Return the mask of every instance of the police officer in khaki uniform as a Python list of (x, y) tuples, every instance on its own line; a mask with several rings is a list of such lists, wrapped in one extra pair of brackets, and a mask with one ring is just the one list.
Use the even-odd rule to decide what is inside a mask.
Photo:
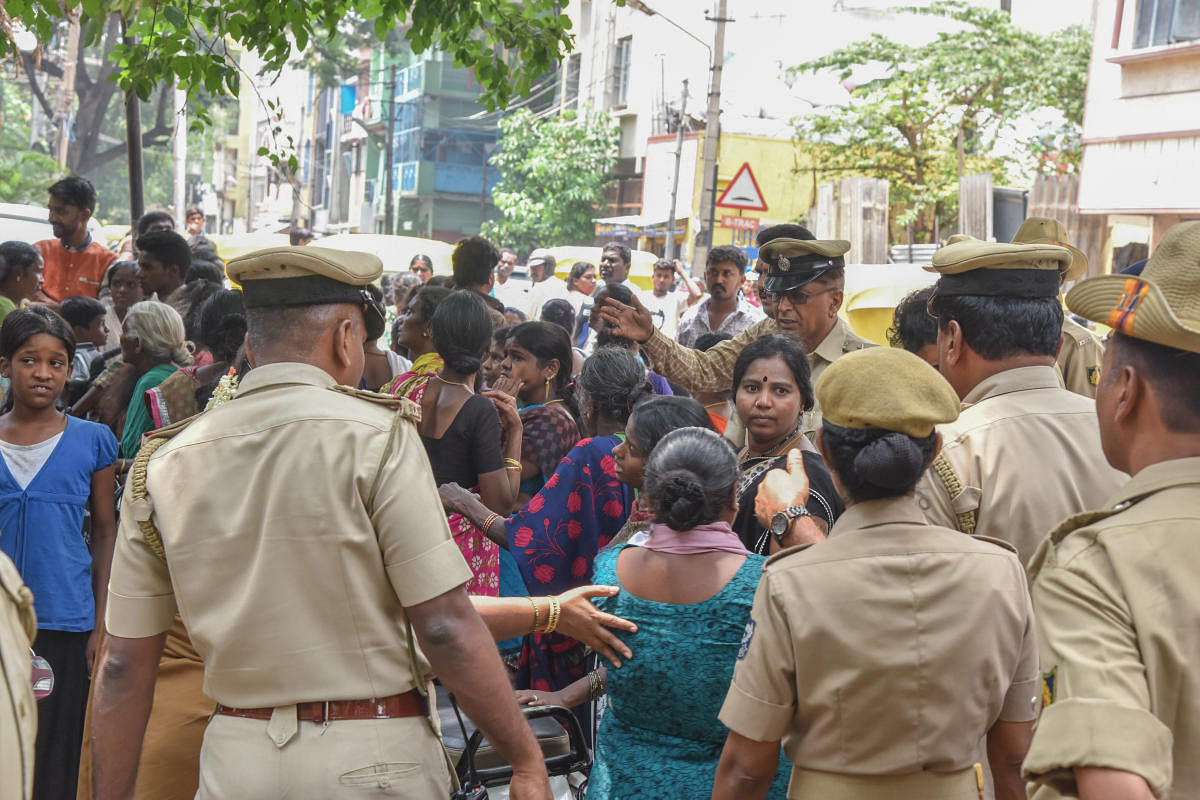
[[(837, 315), (844, 298), (844, 255), (851, 245), (842, 240), (817, 240), (800, 225), (778, 225), (759, 232), (760, 262), (769, 265), (760, 289), (779, 298), (775, 317), (754, 324), (738, 335), (703, 352), (679, 345), (655, 329), (649, 313), (635, 297), (631, 307), (609, 298), (602, 312), (616, 334), (640, 342), (655, 371), (693, 391), (729, 391), (734, 363), (744, 346), (767, 334), (781, 333), (800, 342), (808, 355), (814, 383), (829, 365), (846, 353), (874, 346), (854, 333), (847, 322)], [(820, 423), (819, 405), (805, 413), (801, 429), (812, 438)], [(732, 419), (725, 436), (738, 443), (745, 436)]]
[(449, 532), (409, 402), (348, 389), (361, 379), (368, 326), (363, 315), (380, 312), (365, 287), (382, 273), (379, 258), (310, 247), (274, 247), (230, 261), (227, 272), (242, 286), (247, 310), (247, 356), (253, 366), (232, 400), (146, 441), (130, 475), (109, 589), (108, 633), (97, 675), (93, 717), (94, 781), (98, 800), (130, 796), (163, 640), (177, 609), (205, 666), (204, 692), (218, 703), (201, 748), (199, 798), (357, 798), (367, 791), (416, 798), (447, 797), (452, 780), (423, 695), (430, 666), (517, 771), (514, 796), (549, 800), (549, 787), (541, 754), (515, 703), (495, 646), (462, 587), (471, 574)]
[(1033, 797), (1126, 798), (1200, 798), (1200, 505), (1200, 222), (1187, 222), (1169, 229), (1139, 277), (1109, 275), (1083, 280), (1066, 295), (1070, 310), (1114, 328), (1106, 350), (1097, 399), (1102, 443), (1110, 464), (1133, 477), (1092, 511), (1064, 521), (1042, 544), (1030, 567), (1040, 633), (1044, 707), (1024, 768), (1025, 775), (1042, 786)]
[[(1103, 354), (1103, 343), (1095, 334), (1064, 314), (1062, 333), (1062, 343), (1056, 359), (1056, 367), (1060, 373), (1065, 387), (1074, 392), (1094, 399), (1100, 372), (1100, 365)], [(1050, 244), (1062, 246), (1072, 254), (1066, 269), (1060, 272), (1060, 282), (1077, 281), (1087, 273), (1088, 260), (1085, 254), (1068, 243), (1068, 235), (1065, 227), (1059, 220), (1043, 217), (1030, 217), (1023, 222), (1013, 238), (1013, 243)]]
[(0, 798), (15, 800), (32, 797), (35, 744), (38, 714), (31, 684), (31, 644), (38, 628), (31, 591), (24, 585), (16, 568), (6, 555), (0, 552)]
[[(1026, 796), (1017, 766), (1029, 741), (1036, 712), (1038, 676), (1035, 629), (1024, 570), (1010, 545), (927, 523), (911, 492), (941, 443), (934, 424), (951, 422), (958, 414), (958, 398), (944, 379), (918, 356), (893, 348), (873, 348), (845, 356), (827, 369), (815, 388), (826, 415), (817, 441), (848, 507), (823, 542), (784, 549), (767, 560), (720, 719), (730, 730), (715, 780), (714, 799), (762, 798), (774, 772), (780, 745), (793, 765), (788, 797), (827, 800), (888, 800), (983, 797), (983, 773), (974, 753), (986, 737), (998, 799), (1013, 800)], [(789, 527), (806, 517), (802, 504), (778, 511), (772, 518), (772, 532), (785, 542)]]
[(917, 488), (917, 498), (931, 523), (1004, 540), (1015, 546), (1026, 564), (1045, 533), (1064, 518), (1100, 504), (1125, 478), (1106, 464), (1100, 446), (1094, 402), (1062, 387), (1054, 366), (1060, 339), (1063, 313), (1058, 300), (1059, 276), (1071, 257), (1067, 249), (1053, 245), (988, 243), (966, 238), (938, 250), (929, 269), (940, 274), (928, 311), (938, 319), (938, 367), (963, 401), (958, 420), (939, 429), (944, 439), (943, 450)]

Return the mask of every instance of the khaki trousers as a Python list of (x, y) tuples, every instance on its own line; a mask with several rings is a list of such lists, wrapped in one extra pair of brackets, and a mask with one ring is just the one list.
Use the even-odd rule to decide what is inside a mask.
[(207, 727), (200, 756), (200, 784), (195, 800), (335, 800), (342, 798), (385, 797), (442, 800), (450, 795), (451, 779), (441, 744), (425, 717), (331, 722), (328, 726), (300, 721), (296, 733), (280, 747), (267, 733), (269, 722), (215, 714)]
[(814, 771), (798, 768), (793, 769), (788, 791), (788, 800), (978, 800), (980, 793), (975, 770), (971, 769), (948, 773), (921, 772), (904, 775), (882, 776), (864, 776)]

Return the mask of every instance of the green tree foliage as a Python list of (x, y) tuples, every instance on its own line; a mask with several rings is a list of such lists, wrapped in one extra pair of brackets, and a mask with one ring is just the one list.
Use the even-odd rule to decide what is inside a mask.
[[(113, 14), (121, 18), (125, 35), (108, 54), (117, 68), (114, 78), (121, 89), (133, 89), (143, 101), (149, 100), (159, 83), (178, 81), (192, 96), (200, 86), (212, 94), (237, 94), (241, 78), (236, 60), (225, 47), (255, 51), (264, 59), (266, 72), (276, 73), (298, 52), (306, 50), (310, 42), (323, 41), (337, 35), (348, 18), (369, 20), (379, 40), (399, 25), (415, 53), (435, 46), (453, 56), (456, 65), (471, 68), (484, 88), (484, 100), (490, 108), (504, 105), (511, 96), (527, 92), (535, 79), (555, 66), (570, 41), (570, 21), (554, 0), (248, 0), (197, 0), (179, 4), (140, 0), (35, 0), (5, 0), (0, 21), (0, 57), (15, 51), (10, 24), (15, 21), (48, 42), (58, 21), (69, 11), (79, 10), (87, 45), (99, 44)], [(204, 120), (202, 106), (196, 112)]]
[(0, 110), (0, 152), (4, 153), (5, 168), (0, 171), (0, 202), (42, 205), (46, 204), (46, 187), (66, 173), (52, 157), (30, 149), (32, 108), (26, 95), (13, 82), (3, 81), (0, 85)]
[[(1062, 123), (1050, 135), (1056, 143), (1077, 143), (1081, 123), (1091, 34), (1078, 25), (1047, 36), (1016, 28), (1007, 12), (951, 0), (940, 0), (927, 7), (900, 9), (905, 12), (953, 20), (951, 32), (943, 32), (925, 46), (907, 46), (877, 33), (829, 55), (791, 67), (792, 72), (833, 71), (850, 91), (851, 98), (845, 105), (820, 107), (796, 122), (796, 132), (831, 178), (854, 174), (889, 180), (894, 222), (899, 228), (911, 227), (915, 241), (932, 241), (936, 219), (946, 223), (957, 216), (957, 179), (964, 174), (991, 172), (1001, 181), (1011, 163), (996, 150), (997, 138), (1013, 132), (1013, 123), (1022, 116), (1047, 108), (1061, 111)], [(1078, 162), (1078, 151), (1056, 151), (1054, 159), (1040, 159), (1036, 169), (1061, 171)], [(850, 83), (856, 70), (868, 67), (881, 68), (885, 76), (856, 86)]]
[(578, 113), (568, 112), (558, 117), (540, 119), (523, 109), (500, 120), (500, 148), (490, 159), (500, 172), (500, 179), (492, 193), (492, 199), (502, 218), (484, 223), (484, 235), (525, 252), (536, 246), (552, 246), (590, 242), (594, 237), (593, 216), (604, 201), (604, 191), (616, 160), (620, 132), (608, 114), (587, 109)]

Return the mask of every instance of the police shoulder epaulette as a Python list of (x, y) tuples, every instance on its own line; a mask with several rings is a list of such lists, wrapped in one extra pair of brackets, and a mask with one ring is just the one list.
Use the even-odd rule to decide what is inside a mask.
[(394, 396), (390, 394), (358, 389), (340, 385), (335, 385), (329, 388), (339, 393), (384, 406), (399, 412), (402, 416), (414, 422), (419, 422), (421, 418), (420, 406), (409, 398)]
[(128, 512), (133, 516), (146, 543), (158, 558), (165, 562), (165, 552), (160, 535), (152, 521), (152, 504), (148, 498), (148, 490), (146, 484), (149, 461), (156, 451), (191, 424), (205, 412), (201, 412), (190, 417), (146, 434), (130, 468), (128, 480)]
[(809, 542), (784, 548), (769, 556), (764, 563), (764, 569), (791, 555), (801, 552), (809, 548), (815, 544), (814, 542)]
[(1017, 548), (1012, 544), (1001, 539), (975, 534), (971, 534), (971, 538), (998, 546), (1014, 554), (1019, 554)]

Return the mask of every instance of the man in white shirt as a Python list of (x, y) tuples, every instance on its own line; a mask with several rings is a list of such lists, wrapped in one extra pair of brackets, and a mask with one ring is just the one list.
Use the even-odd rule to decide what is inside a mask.
[(500, 258), (495, 268), (495, 280), (492, 290), (492, 295), (506, 307), (525, 308), (528, 300), (528, 287), (523, 284), (511, 279), (516, 262), (516, 252), (510, 247), (501, 247), (500, 252)]
[[(652, 277), (653, 289), (640, 292), (639, 297), (642, 303), (650, 312), (655, 326), (670, 338), (675, 338), (681, 317), (685, 309), (694, 305), (702, 299), (703, 293), (697, 284), (684, 270), (678, 260), (659, 259), (654, 265)], [(674, 284), (677, 275), (682, 280), (685, 290), (677, 290)]]
[(747, 257), (741, 249), (733, 246), (719, 246), (711, 249), (708, 254), (705, 278), (709, 293), (709, 297), (696, 305), (682, 320), (677, 341), (687, 347), (694, 347), (696, 339), (703, 334), (711, 332), (724, 332), (735, 336), (765, 317), (762, 311), (745, 300), (740, 291), (744, 282)]
[(631, 252), (630, 248), (618, 242), (609, 242), (603, 247), (599, 266), (600, 278), (607, 284), (622, 284), (635, 294), (642, 290), (628, 278), (631, 264)]
[(567, 299), (567, 291), (565, 282), (555, 276), (556, 259), (547, 249), (535, 249), (528, 258), (526, 266), (531, 285), (528, 291), (525, 309), (527, 320), (539, 320), (542, 307), (547, 301), (556, 298)]

